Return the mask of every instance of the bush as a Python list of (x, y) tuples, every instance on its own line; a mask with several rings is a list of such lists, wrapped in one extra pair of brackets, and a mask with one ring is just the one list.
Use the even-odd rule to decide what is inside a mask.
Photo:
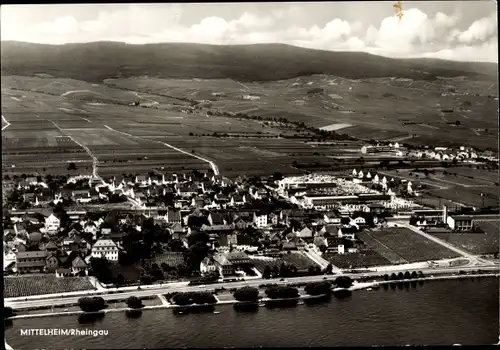
[(130, 308), (137, 309), (144, 307), (141, 300), (138, 298), (134, 296), (132, 296), (128, 298), (126, 302), (128, 307)]
[(259, 297), (259, 291), (257, 288), (251, 287), (243, 287), (238, 289), (234, 292), (233, 297), (238, 301), (247, 302), (258, 301)]
[(331, 289), (331, 285), (330, 282), (326, 281), (321, 281), (319, 282), (312, 282), (308, 283), (305, 287), (305, 292), (310, 295), (318, 295), (325, 294), (329, 293)]
[(78, 303), (83, 312), (96, 312), (101, 310), (105, 308), (106, 307), (104, 299), (101, 297), (83, 297), (78, 300)]
[(285, 298), (296, 298), (299, 296), (299, 292), (297, 288), (292, 287), (288, 286), (269, 286), (265, 291), (266, 295), (270, 298), (272, 299)]
[(335, 279), (334, 284), (336, 286), (339, 288), (343, 288), (346, 289), (351, 287), (352, 285), (352, 280), (350, 277), (346, 276), (340, 276)]

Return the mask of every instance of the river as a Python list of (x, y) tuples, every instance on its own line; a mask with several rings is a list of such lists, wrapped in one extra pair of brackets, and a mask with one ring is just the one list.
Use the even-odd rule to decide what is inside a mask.
[[(195, 347), (273, 347), (407, 345), (450, 345), (458, 343), (464, 345), (497, 344), (499, 335), (499, 279), (490, 277), (456, 280), (434, 281), (406, 288), (392, 287), (369, 291), (363, 290), (354, 291), (351, 296), (345, 299), (332, 298), (330, 302), (318, 305), (300, 305), (294, 308), (278, 309), (261, 308), (255, 313), (243, 313), (234, 311), (231, 305), (221, 305), (216, 308), (221, 314), (201, 314), (173, 315), (171, 310), (145, 310), (139, 319), (126, 318), (125, 313), (110, 313), (93, 325), (79, 325), (76, 316), (52, 317), (37, 319), (22, 319), (14, 320), (13, 326), (6, 330), (6, 342), (16, 350), (79, 348), (93, 349), (98, 348), (133, 349), (144, 348)], [(28, 328), (70, 328), (108, 330), (108, 336), (22, 336), (19, 330)]]

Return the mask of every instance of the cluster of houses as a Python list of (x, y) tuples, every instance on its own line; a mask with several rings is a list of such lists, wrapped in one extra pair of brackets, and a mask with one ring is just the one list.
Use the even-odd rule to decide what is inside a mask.
[[(382, 154), (391, 155), (399, 157), (426, 158), (442, 161), (457, 161), (470, 162), (476, 160), (479, 156), (484, 157), (480, 154), (474, 149), (475, 148), (462, 146), (457, 149), (446, 147), (436, 147), (433, 149), (423, 148), (425, 149), (412, 149), (410, 150), (406, 147), (401, 146), (398, 142), (393, 143), (372, 145), (366, 145), (362, 146), (361, 151), (362, 154)], [(487, 155), (483, 156), (487, 158)]]

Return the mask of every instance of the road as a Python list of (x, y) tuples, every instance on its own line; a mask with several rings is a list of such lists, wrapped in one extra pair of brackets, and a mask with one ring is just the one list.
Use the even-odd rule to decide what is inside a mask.
[[(101, 296), (106, 300), (126, 299), (131, 296), (141, 297), (176, 292), (188, 292), (206, 290), (212, 290), (223, 287), (226, 289), (248, 286), (257, 287), (262, 284), (268, 284), (275, 283), (279, 284), (300, 283), (305, 283), (324, 280), (333, 280), (340, 276), (340, 274), (335, 275), (327, 275), (311, 276), (288, 278), (281, 282), (279, 278), (263, 280), (263, 279), (244, 281), (212, 284), (207, 286), (183, 286), (167, 285), (157, 288), (121, 292), (113, 294), (105, 294), (99, 295), (99, 291), (92, 291), (87, 293)], [(79, 298), (86, 294), (82, 291), (82, 295), (73, 297), (60, 297), (49, 299), (26, 301), (19, 301), (15, 302), (9, 301), (9, 298), (4, 299), (6, 305), (16, 309), (31, 308), (36, 307), (62, 305), (73, 303), (77, 303)], [(387, 274), (403, 272), (421, 271), (426, 275), (445, 273), (455, 274), (462, 270), (465, 271), (478, 270), (479, 267), (473, 267), (434, 268), (414, 269), (399, 269), (392, 270)], [(383, 276), (384, 272), (369, 272), (362, 274), (341, 274), (344, 276), (348, 276), (352, 278), (363, 276), (364, 277), (376, 277)], [(496, 271), (500, 270), (500, 266), (483, 266), (482, 270)]]
[(193, 157), (201, 160), (209, 164), (213, 171), (215, 175), (219, 175), (220, 174), (219, 170), (217, 166), (214, 162), (202, 157), (195, 154), (191, 153), (164, 142), (153, 140), (147, 138), (131, 135), (131, 134), (116, 130), (106, 125), (105, 126), (106, 128), (110, 130), (133, 138), (140, 139), (148, 141), (162, 144), (167, 147), (171, 148), (179, 152)]
[(2, 114), (2, 119), (6, 124), (6, 125), (2, 127), (2, 131), (6, 129), (7, 127), (11, 125), (5, 118)]
[(418, 234), (455, 252), (461, 255), (477, 265), (478, 264), (489, 265), (493, 265), (494, 263), (481, 259), (475, 256), (444, 241), (422, 231), (415, 227), (405, 223), (399, 220), (398, 224), (409, 229)]

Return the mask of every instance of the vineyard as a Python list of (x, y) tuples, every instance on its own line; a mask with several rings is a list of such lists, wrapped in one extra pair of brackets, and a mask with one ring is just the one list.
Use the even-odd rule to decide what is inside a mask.
[(311, 266), (316, 266), (317, 264), (305, 256), (299, 253), (293, 253), (293, 252), (289, 254), (285, 254), (282, 259), (287, 263), (295, 266), (299, 272), (300, 271), (306, 270)]
[(374, 251), (370, 250), (366, 250), (355, 253), (340, 254), (330, 253), (325, 253), (322, 257), (333, 264), (335, 266), (346, 269), (347, 268), (362, 268), (366, 267), (377, 266), (389, 265), (392, 263), (385, 258)]
[(374, 238), (406, 260), (411, 263), (420, 261), (435, 260), (449, 258), (454, 258), (458, 256), (458, 254), (430, 240), (429, 240), (410, 230), (405, 228), (387, 228), (380, 231), (372, 231), (371, 234)]
[(49, 294), (88, 290), (96, 290), (87, 277), (78, 277), (58, 278), (53, 275), (31, 275), (33, 276), (11, 277), (4, 277), (4, 298), (28, 296)]
[(263, 273), (266, 266), (268, 266), (271, 268), (275, 268), (273, 267), (279, 268), (283, 262), (283, 260), (282, 259), (272, 258), (261, 259), (257, 258), (252, 258), (251, 260), (257, 270), (261, 273)]

